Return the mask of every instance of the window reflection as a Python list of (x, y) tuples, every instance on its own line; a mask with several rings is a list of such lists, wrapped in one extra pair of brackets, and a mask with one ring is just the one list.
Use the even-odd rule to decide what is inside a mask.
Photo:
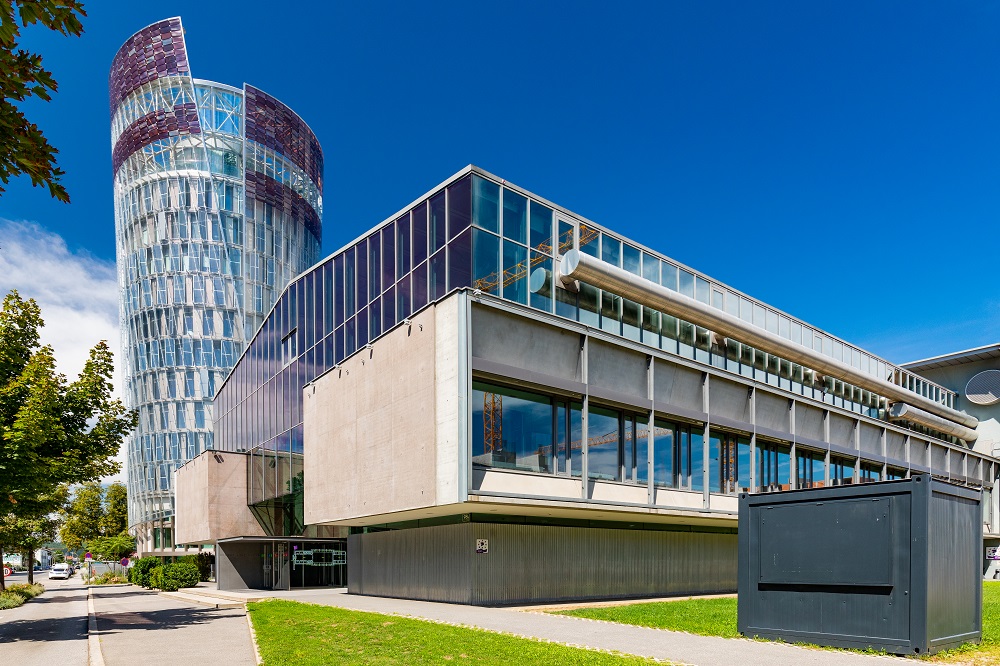
[(472, 397), (473, 462), (485, 466), (540, 472), (552, 471), (553, 443), (553, 410), (551, 398), (538, 394), (474, 381)]

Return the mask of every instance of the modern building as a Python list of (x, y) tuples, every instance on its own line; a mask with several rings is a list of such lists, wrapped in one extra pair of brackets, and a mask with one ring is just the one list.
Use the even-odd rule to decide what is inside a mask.
[(112, 152), (125, 404), (139, 412), (139, 427), (127, 438), (127, 477), (130, 529), (137, 537), (141, 554), (178, 555), (172, 532), (174, 469), (204, 451), (213, 449), (213, 396), (287, 283), (319, 258), (322, 219), (323, 155), (314, 133), (290, 108), (248, 83), (239, 88), (192, 78), (180, 17), (149, 25), (130, 37), (115, 54), (109, 76)]
[[(737, 495), (904, 478), (918, 471), (989, 492), (1000, 470), (1000, 460), (974, 447), (983, 427), (955, 390), (900, 367), (471, 165), (299, 276), (285, 289), (215, 398), (215, 451), (203, 453), (177, 471), (179, 542), (216, 543), (220, 587), (281, 587), (347, 583), (350, 592), (480, 604), (734, 591), (737, 565)], [(997, 536), (996, 510), (985, 517), (986, 533)]]
[[(903, 368), (939, 384), (955, 393), (959, 406), (979, 419), (979, 436), (972, 447), (974, 451), (995, 457), (1000, 456), (1000, 343), (999, 343), (903, 364)], [(984, 536), (987, 559), (985, 565), (987, 578), (1000, 578), (1000, 531), (997, 527), (997, 501), (992, 488), (986, 487), (984, 526), (988, 526)]]

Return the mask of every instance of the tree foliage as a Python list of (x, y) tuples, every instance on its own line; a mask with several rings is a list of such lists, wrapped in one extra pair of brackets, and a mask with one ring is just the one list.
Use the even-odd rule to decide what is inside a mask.
[[(125, 409), (121, 401), (112, 399), (112, 355), (106, 343), (101, 341), (92, 350), (81, 374), (72, 382), (57, 372), (53, 348), (41, 345), (39, 333), (43, 323), (39, 306), (31, 299), (22, 299), (15, 290), (4, 297), (0, 314), (0, 527), (0, 548), (11, 546), (25, 549), (39, 530), (28, 526), (48, 525), (52, 515), (66, 503), (67, 487), (72, 484), (92, 482), (118, 471), (120, 466), (114, 459), (123, 438), (136, 425), (136, 414)], [(98, 536), (104, 507), (97, 516)], [(53, 538), (48, 532), (42, 543)], [(0, 0), (0, 11), (6, 6), (4, 0)]]
[(135, 539), (126, 533), (121, 533), (113, 536), (100, 536), (93, 539), (88, 543), (88, 549), (96, 559), (105, 561), (112, 560), (117, 561), (129, 555), (135, 551)]
[(59, 531), (60, 540), (71, 550), (78, 550), (91, 540), (102, 536), (101, 524), (105, 518), (104, 499), (104, 490), (98, 482), (88, 482), (78, 487), (75, 491), (72, 499), (66, 506), (63, 512), (63, 521)]
[[(51, 197), (69, 203), (68, 191), (59, 182), (65, 172), (56, 165), (56, 149), (50, 144), (36, 124), (29, 121), (17, 105), (33, 97), (49, 102), (58, 86), (51, 73), (43, 67), (41, 55), (19, 48), (22, 27), (37, 24), (65, 35), (79, 36), (83, 31), (81, 20), (86, 14), (82, 3), (75, 0), (0, 0), (0, 107), (0, 181), (6, 185), (12, 176), (27, 175), (34, 186), (47, 186)], [(5, 190), (0, 185), (0, 194)]]
[(100, 527), (101, 534), (108, 536), (118, 535), (124, 533), (128, 526), (127, 503), (127, 493), (126, 486), (119, 482), (109, 486), (106, 491), (104, 501), (104, 514), (101, 520)]
[(80, 376), (72, 383), (56, 371), (52, 347), (40, 345), (38, 332), (43, 324), (38, 306), (32, 299), (23, 299), (13, 290), (4, 299), (0, 315), (0, 514), (38, 515), (38, 498), (48, 496), (60, 485), (93, 481), (119, 471), (120, 465), (114, 459), (125, 435), (136, 426), (136, 413), (126, 410), (120, 400), (112, 399), (113, 360), (108, 344), (102, 340), (93, 348)]

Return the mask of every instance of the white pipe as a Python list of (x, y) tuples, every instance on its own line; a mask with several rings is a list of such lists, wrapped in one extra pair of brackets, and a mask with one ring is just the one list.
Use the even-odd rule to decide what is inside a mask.
[(895, 402), (889, 410), (889, 420), (894, 421), (904, 420), (931, 428), (957, 437), (971, 444), (978, 438), (978, 432), (955, 423), (903, 402)]
[(567, 252), (558, 263), (558, 276), (564, 282), (578, 280), (609, 291), (629, 300), (672, 315), (715, 332), (821, 373), (835, 377), (856, 386), (869, 390), (894, 402), (906, 402), (950, 422), (960, 424), (970, 430), (964, 434), (972, 435), (972, 430), (978, 426), (978, 420), (974, 417), (941, 404), (809, 348), (750, 324), (739, 318), (574, 249)]

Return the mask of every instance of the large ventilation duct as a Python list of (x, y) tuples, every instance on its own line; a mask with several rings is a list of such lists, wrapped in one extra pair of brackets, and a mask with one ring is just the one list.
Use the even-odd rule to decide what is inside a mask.
[(895, 402), (889, 410), (889, 420), (894, 421), (902, 420), (931, 428), (935, 430), (949, 434), (971, 443), (977, 439), (978, 433), (974, 430), (955, 423), (903, 402)]
[(665, 312), (715, 332), (821, 373), (837, 378), (885, 397), (893, 402), (905, 402), (948, 422), (962, 426), (962, 436), (938, 426), (930, 426), (972, 442), (977, 437), (973, 429), (979, 424), (976, 418), (941, 404), (880, 378), (867, 374), (856, 368), (745, 322), (741, 319), (583, 253), (575, 249), (564, 254), (558, 265), (558, 278), (564, 282), (578, 280), (609, 291), (627, 299), (657, 310)]

